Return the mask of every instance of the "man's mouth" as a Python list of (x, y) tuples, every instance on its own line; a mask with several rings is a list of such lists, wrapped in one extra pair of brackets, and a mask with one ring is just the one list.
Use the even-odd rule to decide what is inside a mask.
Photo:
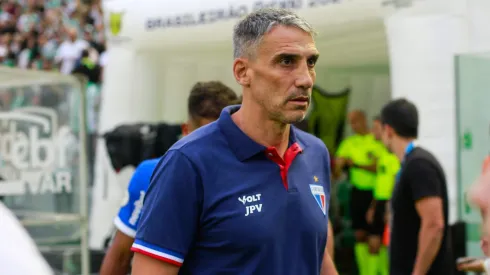
[(309, 102), (309, 97), (305, 96), (300, 96), (302, 97), (296, 97), (288, 101), (295, 103), (302, 104), (310, 103)]

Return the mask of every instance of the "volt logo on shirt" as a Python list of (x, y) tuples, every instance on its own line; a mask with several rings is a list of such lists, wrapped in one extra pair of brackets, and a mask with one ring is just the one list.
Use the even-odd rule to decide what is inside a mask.
[(239, 201), (244, 205), (245, 205), (245, 209), (246, 211), (245, 216), (248, 216), (254, 213), (260, 213), (262, 209), (262, 204), (256, 202), (260, 202), (261, 198), (261, 193), (249, 196), (243, 196), (238, 198)]

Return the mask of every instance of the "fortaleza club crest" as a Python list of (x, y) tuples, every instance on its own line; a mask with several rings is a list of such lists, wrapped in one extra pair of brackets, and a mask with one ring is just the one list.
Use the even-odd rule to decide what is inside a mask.
[(310, 184), (310, 189), (315, 199), (318, 204), (324, 215), (326, 215), (326, 198), (323, 186), (315, 184)]

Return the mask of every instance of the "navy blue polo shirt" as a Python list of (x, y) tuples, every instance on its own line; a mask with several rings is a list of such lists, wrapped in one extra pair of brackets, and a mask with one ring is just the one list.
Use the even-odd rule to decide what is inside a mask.
[(279, 156), (274, 148), (267, 148), (255, 142), (242, 132), (232, 120), (231, 116), (240, 106), (232, 106), (224, 109), (217, 121), (201, 128), (176, 143), (161, 159), (155, 170), (145, 199), (140, 222), (132, 250), (182, 267), (179, 274), (197, 274), (204, 275), (231, 274), (280, 275), (319, 274), (327, 238), (328, 209), (330, 193), (330, 175), (329, 154), (322, 141), (311, 135), (292, 127), (290, 134), (290, 146), (283, 159)]

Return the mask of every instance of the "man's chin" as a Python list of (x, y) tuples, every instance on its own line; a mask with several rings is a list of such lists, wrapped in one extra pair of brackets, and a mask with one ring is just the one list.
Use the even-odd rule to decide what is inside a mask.
[(290, 113), (285, 116), (284, 117), (283, 122), (286, 124), (293, 124), (298, 123), (304, 120), (306, 116), (306, 111), (297, 111), (299, 110)]
[(306, 112), (308, 109), (310, 105), (309, 102), (305, 102), (299, 101), (301, 102), (297, 102), (291, 101), (293, 102), (290, 102), (289, 101), (291, 110), (296, 111), (302, 111)]

